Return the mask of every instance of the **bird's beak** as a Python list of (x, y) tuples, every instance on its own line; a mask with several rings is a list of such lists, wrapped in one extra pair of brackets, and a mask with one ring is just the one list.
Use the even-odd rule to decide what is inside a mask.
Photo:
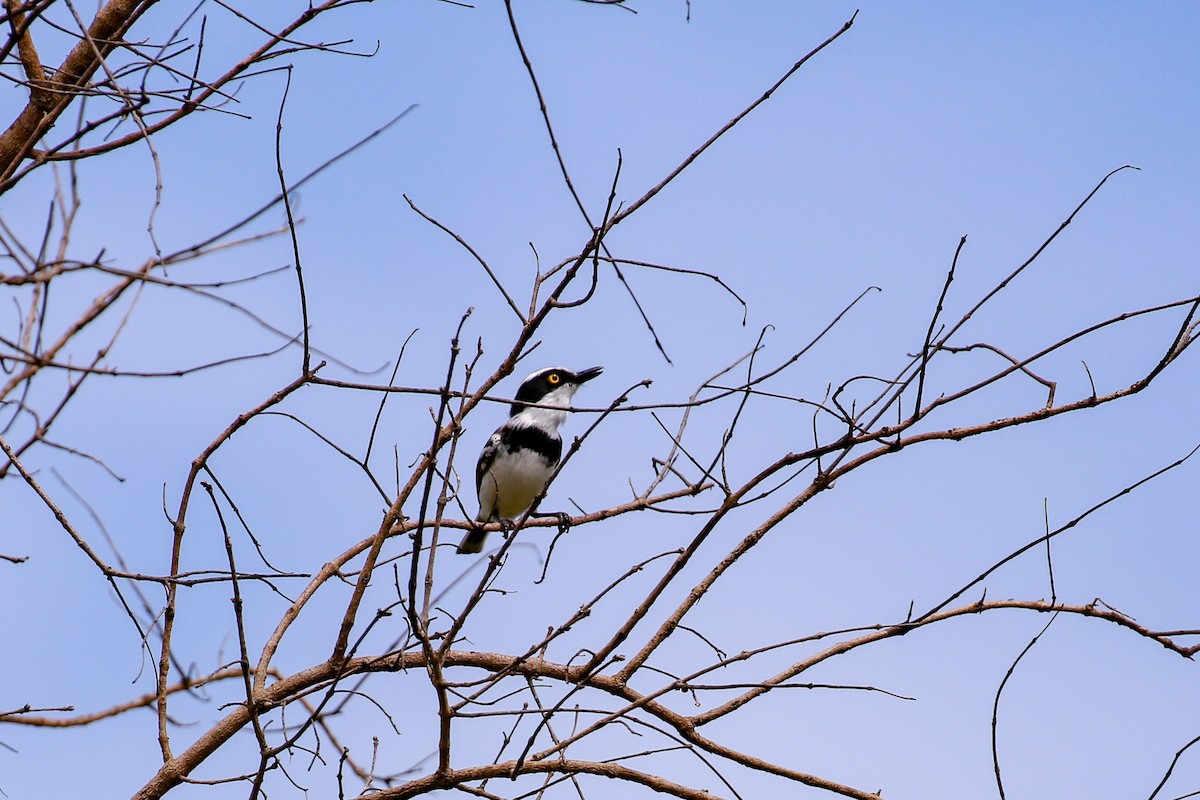
[(595, 366), (576, 373), (576, 384), (582, 384), (600, 375), (603, 371), (603, 367)]

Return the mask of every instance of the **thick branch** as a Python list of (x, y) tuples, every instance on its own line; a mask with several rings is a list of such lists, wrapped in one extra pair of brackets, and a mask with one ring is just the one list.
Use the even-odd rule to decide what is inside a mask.
[(103, 58), (115, 48), (120, 38), (157, 0), (109, 0), (96, 15), (86, 34), (76, 44), (55, 73), (54, 91), (58, 94), (52, 102), (47, 102), (36, 87), (31, 91), (31, 100), (0, 137), (0, 184), (10, 178), (35, 145), (54, 125), (75, 98), (77, 91), (85, 88), (91, 77), (101, 65)]

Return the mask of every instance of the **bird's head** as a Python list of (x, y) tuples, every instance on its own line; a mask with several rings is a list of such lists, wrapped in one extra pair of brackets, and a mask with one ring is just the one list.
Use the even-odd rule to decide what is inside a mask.
[(596, 366), (576, 372), (560, 367), (552, 367), (541, 369), (528, 376), (521, 384), (511, 408), (511, 415), (516, 415), (526, 408), (526, 404), (537, 404), (559, 408), (567, 408), (573, 396), (581, 385), (603, 373), (602, 367)]

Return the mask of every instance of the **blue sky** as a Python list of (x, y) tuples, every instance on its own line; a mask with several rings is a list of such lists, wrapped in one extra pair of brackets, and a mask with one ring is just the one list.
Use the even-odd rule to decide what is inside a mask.
[[(1026, 275), (964, 328), (960, 344), (985, 341), (1024, 356), (1096, 320), (1198, 293), (1200, 13), (1193, 4), (698, 3), (632, 3), (638, 14), (575, 2), (517, 3), (516, 15), (575, 185), (594, 217), (602, 212), (621, 151), (620, 201), (631, 203), (854, 13), (855, 25), (610, 237), (620, 256), (719, 274), (747, 302), (748, 311), (708, 279), (626, 270), (673, 363), (662, 359), (623, 288), (606, 273), (591, 304), (551, 319), (525, 372), (547, 363), (607, 368), (576, 400), (601, 407), (640, 379), (654, 380), (636, 402), (678, 402), (766, 334), (763, 364), (786, 360), (869, 286), (878, 286), (774, 388), (814, 399), (854, 374), (894, 375), (920, 343), (960, 237), (968, 236), (945, 313), (954, 319), (1037, 248), (1107, 173), (1127, 163)], [(308, 38), (347, 39), (374, 57), (299, 56), (284, 113), (283, 163), (292, 180), (416, 103), (406, 119), (299, 191), (300, 239), (315, 346), (361, 371), (389, 364), (414, 329), (397, 382), (432, 386), (442, 377), (449, 338), (468, 307), (464, 341), (487, 373), (509, 348), (516, 321), (468, 253), (409, 209), (404, 196), (467, 239), (525, 305), (531, 274), (579, 251), (589, 232), (565, 190), (500, 3), (468, 8), (430, 1), (355, 6), (328, 18)], [(1188, 353), (1150, 389), (1124, 403), (980, 439), (920, 446), (867, 466), (812, 502), (747, 557), (697, 609), (693, 624), (730, 652), (817, 630), (890, 621), (943, 598), (1013, 549), (1067, 520), (1197, 446), (1195, 353)], [(917, 701), (853, 692), (777, 692), (710, 733), (785, 763), (894, 798), (978, 797), (994, 792), (988, 727), (996, 685), (1046, 618), (1009, 612), (924, 630), (813, 674), (810, 680), (875, 685)], [(1148, 797), (1177, 749), (1196, 735), (1195, 665), (1111, 625), (1061, 618), (1022, 662), (1002, 699), (1001, 750), (1009, 796)], [(94, 521), (51, 470), (84, 498), (138, 570), (165, 570), (169, 536), (161, 506), (173, 507), (190, 460), (231, 420), (295, 376), (297, 351), (168, 381), (92, 381), (54, 437), (99, 457), (127, 480), (118, 484), (91, 463), (43, 449), (29, 460), (70, 515), (99, 537)], [(30, 556), (23, 566), (0, 565), (0, 597), (10, 655), (0, 661), (0, 707), (68, 705), (90, 712), (151, 689), (150, 666), (110, 590), (21, 483), (0, 484), (4, 552)], [(1082, 604), (1099, 597), (1153, 629), (1196, 628), (1197, 464), (1190, 462), (1063, 534), (1054, 545), (1057, 597)], [(216, 461), (216, 470), (283, 569), (310, 570), (374, 529), (379, 497), (300, 426), (276, 416), (240, 432)], [(165, 187), (154, 234), (165, 252), (192, 243), (275, 195), (274, 128), (284, 77), (276, 73), (245, 84), (234, 115), (201, 115), (156, 139)], [(478, 610), (471, 646), (504, 650), (539, 634), (637, 560), (688, 541), (688, 519), (628, 517), (568, 535), (545, 584), (534, 549), (514, 550), (504, 588)], [(130, 794), (157, 757), (148, 712), (76, 732), (1, 730), (0, 789), (11, 799), (43, 796), (48, 773), (58, 793)], [(280, 340), (213, 302), (148, 288), (109, 361), (124, 369), (159, 369), (274, 348)], [(83, 207), (73, 247), (130, 269), (149, 257), (154, 168), (144, 147), (80, 167)], [(615, 416), (564, 471), (543, 507), (621, 503), (667, 444), (647, 413)], [(1119, 387), (1156, 362), (1182, 316), (1176, 312), (1085, 341), (1044, 364), (1062, 402)], [(390, 675), (373, 688), (411, 713), (398, 738), (366, 707), (346, 720), (345, 742), (362, 754), (382, 735), (381, 764), (405, 768), (432, 750), (422, 693)], [(809, 417), (783, 402), (754, 405), (729, 464), (736, 475), (810, 441)], [(374, 396), (308, 387), (284, 409), (361, 453), (378, 405)], [(234, 654), (228, 597), (215, 588), (186, 596), (181, 657), (203, 672)], [(426, 446), (428, 398), (390, 401), (372, 465), (386, 478)], [(289, 243), (278, 238), (178, 268), (194, 280), (225, 280), (293, 263)], [(1040, 385), (1013, 380), (930, 421), (941, 428), (1024, 412), (1045, 402)], [(287, 272), (227, 292), (284, 330), (298, 331), (294, 278)], [(1049, 597), (1044, 557), (1022, 559), (988, 579), (988, 597)], [(324, 598), (280, 660), (291, 669), (320, 658), (338, 598)], [(47, 173), (5, 197), (5, 221), (34, 239), (47, 201)], [(191, 563), (220, 567), (225, 556), (209, 511), (198, 507), (188, 530)], [(208, 8), (211, 59), (254, 37), (215, 6)], [(995, 363), (979, 353), (947, 359), (931, 385), (948, 392)], [(608, 630), (644, 582), (614, 597), (570, 641), (577, 647)], [(471, 419), (462, 445), (471, 456), (505, 413), (485, 404)], [(679, 641), (663, 652), (662, 668), (684, 669), (711, 656), (697, 641)], [(695, 446), (706, 453), (727, 423), (729, 409), (696, 414)], [(499, 740), (494, 730), (464, 733), (461, 759), (489, 759)], [(1162, 797), (1196, 791), (1196, 755), (1185, 756)], [(214, 704), (180, 702), (179, 713), (199, 730), (222, 714)], [(697, 578), (745, 530), (732, 525), (692, 570)], [(65, 321), (99, 285), (80, 279), (57, 311)], [(743, 796), (767, 796), (781, 786), (754, 775), (738, 778)], [(277, 605), (263, 593), (252, 636), (269, 632)], [(790, 650), (741, 675), (758, 680), (796, 658)], [(333, 363), (328, 376), (384, 382), (387, 373), (359, 376)], [(181, 796), (243, 796), (239, 789), (183, 789)], [(676, 775), (708, 786), (693, 762), (679, 761)], [(327, 797), (329, 775), (295, 770)], [(0, 103), (15, 112), (24, 100), (11, 88)]]

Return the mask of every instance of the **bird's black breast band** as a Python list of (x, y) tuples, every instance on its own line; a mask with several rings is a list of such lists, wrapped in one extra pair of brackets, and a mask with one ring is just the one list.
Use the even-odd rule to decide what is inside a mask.
[(500, 447), (509, 453), (513, 453), (522, 450), (532, 451), (545, 458), (550, 465), (557, 464), (561, 456), (562, 450), (562, 441), (559, 436), (550, 434), (540, 427), (532, 426), (505, 426), (500, 430), (501, 438)]

